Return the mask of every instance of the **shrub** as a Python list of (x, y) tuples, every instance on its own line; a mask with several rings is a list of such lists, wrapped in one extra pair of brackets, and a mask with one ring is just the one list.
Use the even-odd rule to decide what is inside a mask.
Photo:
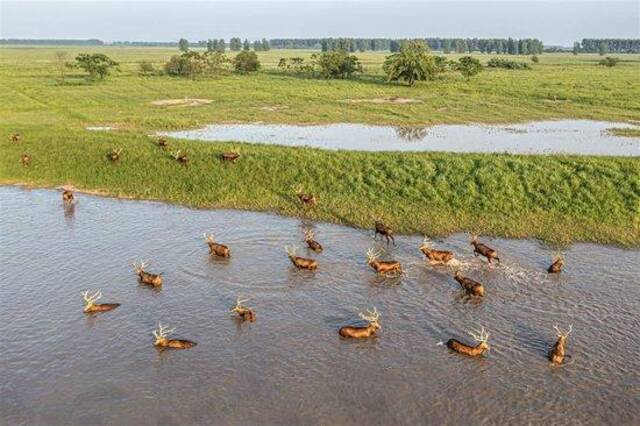
[(428, 80), (434, 77), (439, 71), (443, 64), (442, 60), (438, 60), (440, 65), (438, 65), (434, 56), (429, 54), (429, 48), (423, 41), (417, 40), (401, 43), (400, 51), (387, 57), (383, 65), (383, 69), (387, 75), (387, 81), (406, 81), (409, 85), (413, 86), (416, 81)]
[(189, 51), (179, 55), (173, 55), (170, 59), (164, 66), (165, 72), (170, 75), (186, 77), (194, 79), (205, 74), (217, 74), (225, 70), (225, 65), (230, 62), (227, 57), (221, 52), (206, 52), (200, 53), (193, 51)]
[(500, 68), (516, 70), (531, 69), (530, 65), (526, 63), (509, 60), (498, 58), (493, 58), (487, 62), (487, 67), (495, 68)]
[(467, 80), (472, 76), (477, 74), (482, 70), (482, 66), (479, 60), (470, 56), (463, 56), (455, 65), (455, 69), (459, 71)]
[(314, 57), (315, 60), (320, 72), (320, 75), (325, 78), (337, 78), (342, 79), (351, 77), (354, 74), (358, 72), (362, 72), (362, 67), (357, 57), (349, 54), (344, 50), (335, 50), (333, 51), (328, 51)]
[(143, 60), (138, 63), (138, 67), (139, 71), (140, 74), (145, 76), (155, 74), (155, 69), (152, 63), (148, 61)]
[(313, 62), (309, 64), (305, 63), (303, 58), (299, 57), (292, 57), (290, 58), (280, 58), (278, 65), (278, 68), (282, 71), (294, 73), (312, 72), (314, 67)]
[(117, 68), (119, 64), (104, 54), (93, 54), (83, 53), (76, 56), (75, 60), (76, 62), (70, 66), (80, 68), (89, 73), (90, 77), (94, 78), (98, 77), (103, 80), (110, 72), (112, 68)]
[(260, 67), (260, 63), (256, 53), (252, 51), (246, 50), (239, 52), (233, 60), (233, 65), (236, 71), (240, 73), (246, 73), (253, 72), (257, 71)]
[(533, 55), (531, 58), (531, 61), (534, 63), (539, 63), (539, 57), (537, 55)]
[(619, 59), (618, 58), (610, 57), (606, 57), (606, 58), (600, 61), (599, 60), (599, 65), (610, 67), (616, 66), (619, 61)]

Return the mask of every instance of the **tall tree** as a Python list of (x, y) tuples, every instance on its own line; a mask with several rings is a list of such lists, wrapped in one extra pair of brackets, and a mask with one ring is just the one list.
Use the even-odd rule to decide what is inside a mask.
[(600, 56), (603, 56), (609, 52), (608, 44), (604, 41), (603, 41), (599, 43), (598, 48), (598, 52)]
[(242, 42), (240, 38), (239, 37), (235, 37), (230, 39), (230, 50), (235, 51), (240, 51), (242, 48)]
[(68, 53), (63, 51), (57, 51), (54, 56), (55, 64), (57, 70), (60, 77), (60, 83), (64, 85), (65, 81), (66, 71), (68, 67), (67, 61)]
[(265, 38), (263, 38), (262, 41), (262, 49), (263, 51), (267, 51), (270, 50), (270, 45), (269, 41)]
[(181, 38), (178, 42), (178, 44), (179, 50), (185, 52), (189, 50), (189, 42), (187, 39)]
[(242, 46), (243, 50), (247, 51), (250, 50), (250, 41), (249, 43), (248, 39), (245, 39)]

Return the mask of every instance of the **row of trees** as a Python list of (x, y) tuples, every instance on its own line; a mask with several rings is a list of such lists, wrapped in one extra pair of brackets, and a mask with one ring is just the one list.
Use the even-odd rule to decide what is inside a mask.
[(597, 52), (603, 55), (607, 53), (640, 53), (640, 39), (584, 39), (580, 42), (574, 43), (574, 54), (575, 51), (587, 53), (595, 53)]
[[(257, 40), (251, 43), (246, 38), (243, 42), (240, 38), (235, 37), (230, 39), (229, 44), (229, 49), (232, 51), (238, 51), (243, 50), (247, 51), (252, 49), (255, 51), (266, 51), (270, 50), (270, 43), (267, 39)], [(224, 39), (210, 39), (206, 41), (200, 41), (194, 44), (195, 47), (206, 47), (208, 52), (224, 52), (227, 46)], [(178, 47), (182, 52), (187, 52), (191, 46), (189, 41), (182, 37), (178, 42)]]

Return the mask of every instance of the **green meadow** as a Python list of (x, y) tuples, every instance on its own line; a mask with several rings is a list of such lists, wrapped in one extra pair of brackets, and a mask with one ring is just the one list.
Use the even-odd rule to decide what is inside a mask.
[[(573, 118), (629, 122), (640, 121), (640, 55), (617, 55), (622, 61), (613, 68), (598, 66), (599, 55), (543, 54), (530, 71), (487, 69), (468, 81), (454, 72), (412, 87), (385, 82), (381, 67), (385, 53), (356, 53), (365, 67), (364, 75), (354, 80), (323, 80), (280, 74), (276, 66), (280, 57), (309, 57), (312, 51), (272, 51), (259, 53), (262, 70), (250, 75), (229, 74), (195, 80), (161, 76), (139, 76), (138, 61), (147, 60), (159, 68), (176, 50), (161, 48), (48, 48), (2, 47), (0, 55), (0, 183), (52, 187), (65, 184), (113, 196), (164, 200), (196, 207), (247, 209), (293, 215), (369, 228), (378, 217), (402, 233), (425, 233), (433, 237), (460, 231), (509, 237), (534, 237), (556, 246), (582, 241), (640, 247), (640, 160), (634, 158), (563, 156), (523, 156), (498, 154), (394, 153), (333, 152), (304, 148), (290, 148), (229, 142), (221, 144), (171, 140), (167, 152), (157, 147), (149, 134), (162, 130), (191, 128), (213, 123), (257, 122), (280, 123), (320, 123), (347, 122), (398, 125), (429, 125), (445, 123), (506, 123), (546, 119)], [(89, 82), (76, 70), (69, 72), (64, 85), (59, 84), (53, 53), (64, 49), (71, 58), (80, 52), (104, 52), (120, 63), (120, 71), (103, 81)], [(291, 186), (299, 185), (319, 198), (318, 208), (302, 210)], [(210, 99), (212, 103), (195, 107), (154, 106), (153, 101), (186, 98)], [(347, 102), (354, 99), (409, 98), (416, 102), (405, 104)], [(216, 155), (227, 150), (238, 150), (243, 156), (234, 164), (221, 162)], [(192, 158), (189, 166), (181, 166), (168, 154), (180, 148)], [(122, 160), (114, 164), (105, 159), (108, 150), (122, 147)], [(113, 126), (113, 132), (89, 132), (86, 126)], [(30, 167), (22, 167), (19, 157), (26, 153), (33, 157)], [(8, 139), (13, 131), (22, 134), (22, 142), (15, 144)], [(484, 62), (494, 55), (475, 55)], [(531, 63), (529, 57), (508, 58)]]

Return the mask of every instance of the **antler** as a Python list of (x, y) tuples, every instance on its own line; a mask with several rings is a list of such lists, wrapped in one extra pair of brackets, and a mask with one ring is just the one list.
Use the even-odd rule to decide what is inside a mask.
[(477, 242), (478, 240), (478, 235), (472, 234), (470, 234), (470, 241), (473, 242)]
[(300, 184), (296, 185), (292, 185), (291, 188), (298, 194), (302, 192), (302, 185), (298, 185)]
[(474, 339), (475, 340), (481, 343), (483, 343), (481, 342), (488, 343), (489, 333), (485, 331), (484, 327), (481, 327), (480, 331), (468, 331), (468, 332)]
[(558, 337), (562, 337), (566, 338), (572, 331), (572, 325), (570, 325), (568, 331), (564, 331), (560, 329), (558, 325), (557, 324), (552, 327), (556, 330)]
[(84, 291), (80, 294), (82, 294), (87, 305), (90, 305), (102, 297), (102, 295), (101, 290), (97, 290), (93, 295), (89, 295), (89, 290)]
[(286, 246), (285, 245), (285, 250), (290, 257), (295, 257), (296, 253), (296, 249), (294, 247)]
[(155, 338), (159, 340), (164, 338), (166, 337), (175, 331), (175, 329), (168, 329), (168, 327), (167, 326), (163, 326), (159, 320), (158, 324), (158, 328), (153, 330), (152, 334)]
[(366, 255), (369, 261), (372, 261), (378, 258), (380, 254), (380, 252), (379, 251), (375, 252), (373, 248), (369, 248), (371, 249), (368, 249)]
[(564, 256), (563, 256), (562, 252), (559, 251), (554, 253), (553, 260), (554, 262), (558, 260), (563, 260)]
[(420, 246), (423, 247), (430, 247), (432, 244), (430, 240), (427, 236), (424, 236), (422, 245)]
[(305, 241), (309, 241), (314, 239), (314, 234), (313, 230), (309, 229), (305, 231)]
[(133, 263), (133, 266), (137, 273), (138, 272), (143, 271), (146, 266), (148, 266), (148, 262), (141, 260), (139, 264), (136, 262)]
[(214, 243), (215, 243), (215, 240), (213, 234), (205, 232), (203, 235), (207, 241), (207, 242)]
[(181, 150), (177, 150), (176, 152), (171, 154), (176, 160), (180, 157)]
[(360, 313), (359, 316), (364, 320), (370, 322), (368, 323), (376, 324), (378, 323), (380, 315), (375, 306), (374, 305), (373, 312), (367, 309), (367, 313)]
[(238, 296), (236, 301), (236, 305), (232, 310), (232, 312), (239, 312), (243, 310), (243, 309), (247, 309), (241, 304), (247, 302), (251, 298), (241, 299), (241, 296)]

